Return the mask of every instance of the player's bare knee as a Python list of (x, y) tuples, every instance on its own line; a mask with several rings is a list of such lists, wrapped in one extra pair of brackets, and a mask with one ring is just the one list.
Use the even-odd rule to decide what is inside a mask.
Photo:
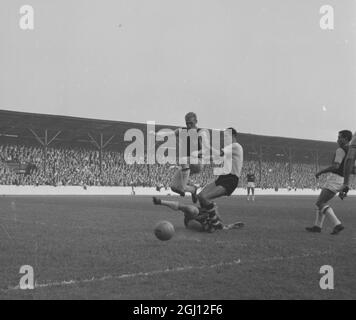
[(203, 232), (204, 230), (204, 229), (201, 223), (196, 220), (192, 219), (193, 220), (187, 220), (185, 224), (186, 228), (194, 231)]
[(183, 211), (185, 219), (189, 220), (194, 219), (199, 215), (199, 209), (196, 207), (192, 205), (183, 205), (181, 211)]

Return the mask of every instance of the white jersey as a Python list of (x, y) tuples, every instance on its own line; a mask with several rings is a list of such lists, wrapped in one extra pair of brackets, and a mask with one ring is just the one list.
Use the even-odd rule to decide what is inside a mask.
[(228, 146), (223, 149), (224, 153), (224, 161), (223, 174), (231, 174), (235, 175), (238, 177), (242, 176), (241, 175), (242, 168), (243, 162), (243, 149), (241, 145), (239, 143), (235, 142)]

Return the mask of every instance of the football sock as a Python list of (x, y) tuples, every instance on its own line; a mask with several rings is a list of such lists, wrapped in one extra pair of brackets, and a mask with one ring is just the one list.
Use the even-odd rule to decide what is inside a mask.
[(321, 212), (318, 208), (316, 211), (316, 218), (315, 223), (314, 225), (319, 227), (322, 228), (325, 217), (325, 214), (321, 213)]
[(209, 215), (209, 217), (219, 216), (218, 208), (216, 204), (216, 203), (213, 202), (212, 204), (212, 208), (211, 205), (209, 209), (207, 209), (207, 211)]
[(161, 200), (161, 205), (167, 206), (167, 207), (171, 208), (171, 209), (176, 211), (179, 210), (179, 202), (177, 201), (171, 201)]
[(334, 227), (335, 226), (341, 224), (340, 220), (337, 218), (332, 208), (330, 206), (325, 210), (325, 214), (327, 214), (331, 221)]

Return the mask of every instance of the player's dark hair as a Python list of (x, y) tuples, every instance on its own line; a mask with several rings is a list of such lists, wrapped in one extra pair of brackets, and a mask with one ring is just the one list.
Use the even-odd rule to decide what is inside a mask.
[(186, 120), (193, 117), (196, 119), (194, 120), (197, 120), (197, 116), (196, 113), (192, 112), (188, 112), (185, 116), (185, 120)]
[(238, 134), (236, 130), (237, 129), (232, 128), (234, 127), (230, 127), (225, 130), (231, 130), (232, 135), (236, 138), (237, 138), (237, 134)]
[(340, 134), (342, 138), (346, 139), (348, 142), (351, 141), (352, 137), (352, 132), (349, 130), (342, 130), (338, 132), (340, 133), (338, 134)]

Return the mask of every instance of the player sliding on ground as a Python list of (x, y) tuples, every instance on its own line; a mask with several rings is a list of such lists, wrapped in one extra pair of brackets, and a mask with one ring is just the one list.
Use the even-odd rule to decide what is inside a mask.
[(344, 166), (346, 155), (348, 153), (349, 143), (352, 137), (352, 132), (348, 130), (343, 130), (339, 132), (337, 142), (339, 146), (336, 151), (332, 165), (323, 170), (320, 171), (315, 175), (317, 179), (321, 174), (329, 173), (325, 186), (322, 189), (316, 204), (317, 208), (316, 213), (316, 218), (314, 226), (305, 228), (307, 231), (319, 233), (321, 232), (325, 216), (328, 216), (334, 226), (331, 234), (335, 235), (342, 231), (345, 228), (335, 214), (332, 208), (328, 203), (342, 188), (343, 184)]
[(232, 224), (223, 224), (219, 215), (215, 212), (209, 212), (204, 209), (197, 207), (193, 205), (188, 205), (182, 204), (177, 201), (172, 201), (162, 200), (157, 197), (153, 197), (153, 203), (156, 205), (160, 205), (165, 206), (175, 211), (180, 211), (184, 213), (184, 224), (186, 228), (191, 229), (196, 231), (207, 232), (213, 232), (217, 230), (223, 230), (238, 229), (243, 227), (245, 225), (241, 222), (237, 222)]

